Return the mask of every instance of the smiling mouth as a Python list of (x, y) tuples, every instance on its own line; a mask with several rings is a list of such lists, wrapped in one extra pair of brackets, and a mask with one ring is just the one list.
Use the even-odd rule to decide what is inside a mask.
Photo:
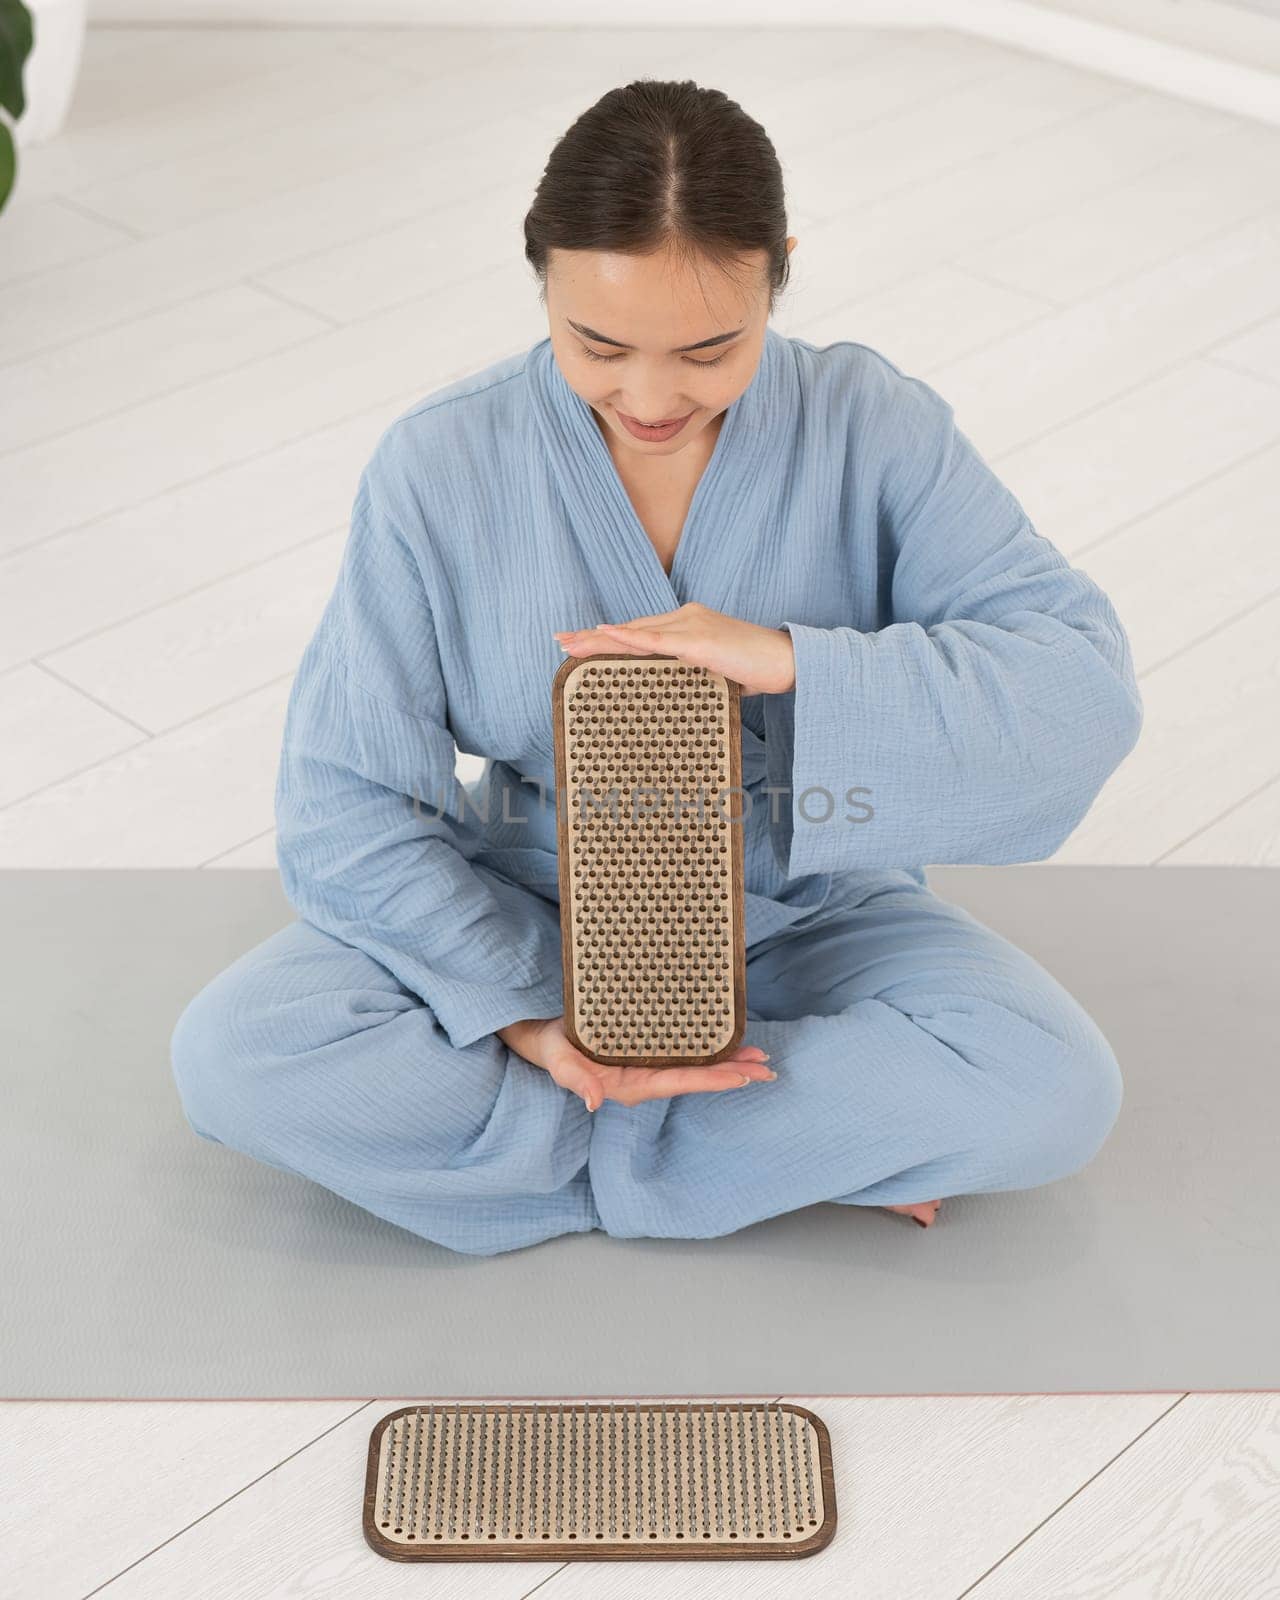
[(690, 412), (681, 416), (655, 421), (648, 421), (620, 413), (623, 416), (643, 427), (654, 428), (668, 426), (688, 419), (694, 412)]

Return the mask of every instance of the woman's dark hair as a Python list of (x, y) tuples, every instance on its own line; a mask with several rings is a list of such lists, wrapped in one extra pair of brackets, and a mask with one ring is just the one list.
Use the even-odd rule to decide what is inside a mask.
[(693, 82), (641, 78), (609, 91), (576, 119), (553, 148), (524, 221), (525, 254), (540, 281), (539, 299), (545, 303), (548, 250), (555, 248), (644, 255), (665, 248), (682, 257), (705, 256), (730, 278), (739, 277), (742, 252), (761, 249), (768, 253), (769, 312), (790, 274), (782, 172), (774, 147), (761, 125), (723, 92)]

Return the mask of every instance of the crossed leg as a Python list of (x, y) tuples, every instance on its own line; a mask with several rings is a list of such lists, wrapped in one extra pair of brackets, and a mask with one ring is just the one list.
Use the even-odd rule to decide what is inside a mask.
[(1116, 1120), (1122, 1092), (1118, 1065), (1103, 1035), (1077, 1002), (1029, 956), (927, 888), (888, 889), (805, 930), (777, 934), (749, 951), (747, 1041), (768, 1050), (778, 1081), (725, 1092), (675, 1096), (630, 1107), (608, 1100), (595, 1113), (491, 1034), (456, 1049), (428, 1006), (370, 957), (300, 919), (245, 953), (191, 999), (171, 1040), (175, 1080), (190, 1126), (201, 1136), (320, 1183), (373, 1213), (457, 1251), (491, 1255), (564, 1233), (602, 1229), (615, 1236), (712, 1237), (814, 1202), (911, 1207), (944, 1195), (1031, 1187), (1070, 1174), (1089, 1162)]

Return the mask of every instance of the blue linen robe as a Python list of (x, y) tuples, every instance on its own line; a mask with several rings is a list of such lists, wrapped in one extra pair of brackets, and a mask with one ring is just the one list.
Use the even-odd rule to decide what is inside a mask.
[[(325, 1183), (382, 1216), (456, 1249), (490, 1254), (570, 1230), (707, 1237), (818, 1199), (885, 1204), (1043, 1182), (1079, 1168), (1098, 1147), (1120, 1108), (1119, 1066), (1092, 1018), (1035, 962), (927, 888), (926, 864), (1043, 860), (1070, 834), (1138, 736), (1143, 716), (1127, 638), (1109, 599), (1042, 535), (957, 426), (948, 402), (869, 347), (846, 340), (821, 348), (768, 328), (754, 379), (729, 409), (689, 507), (669, 577), (635, 512), (590, 409), (563, 380), (548, 339), (433, 393), (388, 426), (359, 480), (341, 573), (291, 687), (276, 794), (278, 866), (300, 920), (240, 959), (192, 1001), (174, 1033), (174, 1069), (194, 1131)], [(795, 689), (742, 698), (742, 781), (753, 801), (744, 836), (749, 1042), (770, 1051), (777, 1083), (585, 1111), (579, 1099), (503, 1045), (494, 1029), (563, 1012), (550, 691), (562, 654), (551, 633), (668, 610), (689, 601), (791, 633)], [(483, 780), (465, 788), (454, 780), (455, 748), (487, 758)]]

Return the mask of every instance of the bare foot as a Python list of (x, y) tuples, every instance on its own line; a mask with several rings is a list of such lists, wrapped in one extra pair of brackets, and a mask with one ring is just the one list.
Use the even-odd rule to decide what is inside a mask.
[(886, 1206), (881, 1208), (889, 1211), (909, 1215), (920, 1225), (926, 1227), (931, 1226), (935, 1220), (940, 1201), (935, 1200), (908, 1205)]

